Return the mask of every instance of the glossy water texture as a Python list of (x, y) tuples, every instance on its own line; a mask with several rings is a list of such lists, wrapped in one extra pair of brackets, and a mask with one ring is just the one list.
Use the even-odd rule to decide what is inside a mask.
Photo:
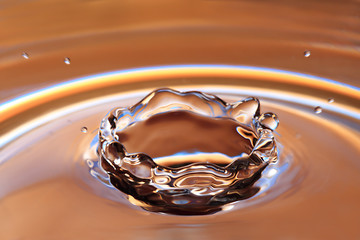
[[(106, 0), (2, 0), (0, 6), (0, 240), (22, 239), (39, 240), (60, 239), (135, 239), (139, 240), (164, 239), (251, 239), (360, 239), (359, 221), (360, 181), (359, 167), (360, 71), (360, 31), (359, 0), (277, 0), (261, 1), (239, 0)], [(281, 123), (274, 133), (279, 153), (279, 162), (267, 166), (253, 186), (260, 190), (254, 195), (211, 215), (201, 216), (173, 216), (166, 214), (148, 212), (130, 203), (109, 181), (108, 175), (103, 172), (96, 154), (99, 123), (111, 108), (132, 106), (153, 90), (166, 87), (184, 91), (195, 90), (217, 95), (230, 104), (252, 95), (261, 101), (261, 111), (277, 113)], [(316, 114), (315, 107), (320, 107), (321, 112)], [(70, 64), (66, 64), (65, 58), (70, 58)]]
[[(0, 239), (97, 239), (101, 238), (116, 239), (235, 239), (239, 236), (250, 239), (337, 239), (341, 237), (356, 239), (360, 234), (357, 226), (360, 214), (359, 201), (360, 165), (358, 159), (360, 152), (359, 128), (358, 89), (335, 81), (277, 70), (249, 67), (192, 65), (194, 66), (174, 66), (123, 71), (80, 79), (38, 91), (13, 100), (1, 105), (0, 194)], [(102, 172), (96, 153), (99, 124), (109, 109), (120, 106), (131, 107), (152, 90), (160, 87), (169, 87), (183, 91), (196, 90), (217, 95), (227, 102), (235, 102), (248, 96), (258, 97), (261, 102), (261, 112), (274, 112), (282, 122), (273, 134), (278, 143), (279, 157), (277, 164), (271, 164), (263, 171), (260, 179), (252, 185), (259, 190), (251, 197), (229, 205), (221, 211), (212, 215), (200, 216), (178, 216), (148, 212), (129, 202), (122, 193), (112, 186), (106, 173)], [(318, 105), (323, 109), (319, 115), (313, 111)], [(328, 102), (328, 98), (335, 98), (334, 102)], [(271, 83), (273, 88), (265, 88)], [(186, 82), (179, 81), (186, 77)]]
[(251, 197), (257, 193), (260, 188), (253, 185), (267, 165), (277, 161), (277, 151), (273, 133), (278, 124), (277, 116), (272, 113), (260, 114), (260, 104), (257, 98), (249, 98), (229, 104), (216, 96), (194, 91), (188, 92), (180, 92), (169, 89), (159, 89), (150, 93), (142, 100), (129, 108), (115, 108), (103, 120), (100, 126), (98, 151), (102, 167), (109, 175), (110, 183), (128, 196), (132, 203), (150, 211), (187, 215), (204, 215), (216, 212), (228, 208), (227, 204)]

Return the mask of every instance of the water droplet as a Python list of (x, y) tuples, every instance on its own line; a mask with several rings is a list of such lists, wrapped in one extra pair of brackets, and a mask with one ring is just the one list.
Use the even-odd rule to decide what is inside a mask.
[(71, 61), (70, 62), (70, 58), (66, 57), (64, 60), (65, 64), (70, 65)]
[(88, 130), (87, 127), (82, 127), (81, 130), (82, 133), (87, 133)]
[(259, 121), (261, 125), (262, 126), (269, 129), (274, 130), (278, 127), (279, 121), (277, 115), (273, 113), (265, 113), (260, 116)]
[(23, 58), (28, 59), (29, 59), (29, 55), (25, 52), (23, 52), (22, 55)]
[(319, 106), (318, 106), (314, 108), (314, 112), (317, 114), (320, 114), (322, 112), (322, 108)]
[(311, 53), (309, 50), (306, 50), (304, 53), (305, 58), (306, 57), (310, 57)]
[(333, 98), (329, 98), (328, 101), (330, 103), (332, 103), (336, 100)]

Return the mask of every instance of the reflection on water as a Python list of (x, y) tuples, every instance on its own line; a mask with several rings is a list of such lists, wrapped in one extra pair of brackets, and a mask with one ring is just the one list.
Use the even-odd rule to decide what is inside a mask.
[[(359, 239), (358, 221), (359, 209), (359, 148), (359, 86), (359, 4), (355, 1), (282, 1), (153, 0), (114, 1), (44, 0), (28, 1), (16, 0), (3, 0), (0, 9), (0, 80), (0, 213), (0, 239), (176, 239)], [(149, 91), (161, 87), (172, 87), (183, 91), (198, 90), (218, 95), (226, 101), (233, 102), (248, 96), (254, 96), (262, 100), (262, 111), (276, 112), (282, 121), (275, 134), (280, 149), (279, 162), (265, 169), (256, 185), (261, 189), (257, 194), (214, 215), (183, 217), (150, 213), (129, 204), (127, 199), (112, 187), (106, 174), (100, 176), (99, 163), (95, 155), (96, 142), (91, 143), (98, 131), (98, 124), (109, 109), (118, 106), (131, 106)], [(316, 107), (323, 109), (316, 115)]]
[[(39, 91), (3, 104), (3, 127), (0, 176), (1, 190), (1, 201), (0, 210), (7, 215), (6, 222), (1, 219), (1, 233), (7, 238), (26, 236), (31, 239), (45, 239), (51, 233), (63, 238), (81, 236), (91, 239), (119, 236), (131, 239), (135, 233), (139, 239), (156, 239), (162, 234), (176, 238), (176, 234), (187, 237), (189, 233), (202, 234), (210, 239), (238, 237), (234, 229), (239, 229), (244, 237), (270, 237), (276, 239), (279, 233), (278, 225), (285, 226), (282, 230), (282, 236), (292, 236), (296, 233), (301, 239), (309, 236), (307, 232), (299, 233), (299, 227), (317, 226), (311, 236), (322, 236), (326, 231), (336, 236), (337, 231), (327, 228), (335, 222), (339, 229), (346, 229), (348, 236), (356, 236), (355, 220), (359, 213), (357, 201), (360, 194), (357, 186), (359, 182), (359, 165), (353, 156), (359, 155), (358, 111), (353, 105), (344, 103), (358, 92), (356, 88), (323, 79), (260, 68), (213, 66), (171, 66), (165, 67), (113, 73), (76, 80)], [(105, 173), (100, 169), (96, 152), (97, 142), (95, 137), (100, 121), (108, 110), (117, 106), (131, 106), (142, 98), (151, 88), (165, 85), (182, 90), (199, 90), (219, 95), (224, 101), (235, 102), (247, 95), (258, 96), (262, 103), (262, 112), (276, 112), (281, 120), (275, 136), (279, 143), (279, 162), (266, 168), (254, 186), (260, 188), (259, 192), (239, 204), (227, 206), (222, 213), (211, 216), (179, 217), (150, 213), (130, 204), (121, 192), (114, 189)], [(278, 88), (265, 91), (259, 83), (271, 82)], [(191, 85), (179, 84), (179, 80), (185, 76), (192, 81)], [(314, 106), (322, 106), (321, 114), (314, 114)], [(329, 103), (327, 98), (321, 96), (336, 96), (336, 101)], [(318, 92), (320, 96), (309, 94), (308, 90)], [(97, 235), (87, 230), (97, 229)], [(99, 88), (100, 79), (104, 84), (103, 88)], [(258, 225), (263, 226), (263, 231), (258, 231)], [(38, 216), (36, 221), (30, 221), (34, 216)], [(335, 217), (329, 219), (328, 213)]]

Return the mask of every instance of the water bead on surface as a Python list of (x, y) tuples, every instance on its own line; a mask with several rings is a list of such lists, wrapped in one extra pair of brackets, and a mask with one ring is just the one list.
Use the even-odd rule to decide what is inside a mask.
[(310, 57), (311, 53), (309, 50), (306, 50), (304, 53), (304, 57)]
[(274, 130), (278, 127), (279, 123), (279, 120), (276, 114), (272, 113), (265, 113), (260, 116), (259, 121), (261, 125), (262, 126), (269, 129)]

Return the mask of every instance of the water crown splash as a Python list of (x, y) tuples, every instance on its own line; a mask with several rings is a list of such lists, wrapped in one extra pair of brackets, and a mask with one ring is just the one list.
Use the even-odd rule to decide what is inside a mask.
[(219, 211), (228, 204), (254, 196), (260, 190), (253, 184), (261, 177), (261, 173), (267, 165), (277, 161), (277, 149), (273, 134), (279, 122), (277, 116), (273, 113), (260, 114), (260, 104), (258, 99), (251, 97), (235, 103), (227, 103), (216, 96), (195, 91), (181, 92), (169, 89), (160, 89), (152, 92), (142, 100), (130, 108), (115, 108), (102, 120), (99, 132), (99, 142), (98, 151), (101, 161), (101, 166), (109, 176), (112, 185), (126, 194), (132, 203), (150, 211), (184, 215), (200, 215), (213, 213)]

